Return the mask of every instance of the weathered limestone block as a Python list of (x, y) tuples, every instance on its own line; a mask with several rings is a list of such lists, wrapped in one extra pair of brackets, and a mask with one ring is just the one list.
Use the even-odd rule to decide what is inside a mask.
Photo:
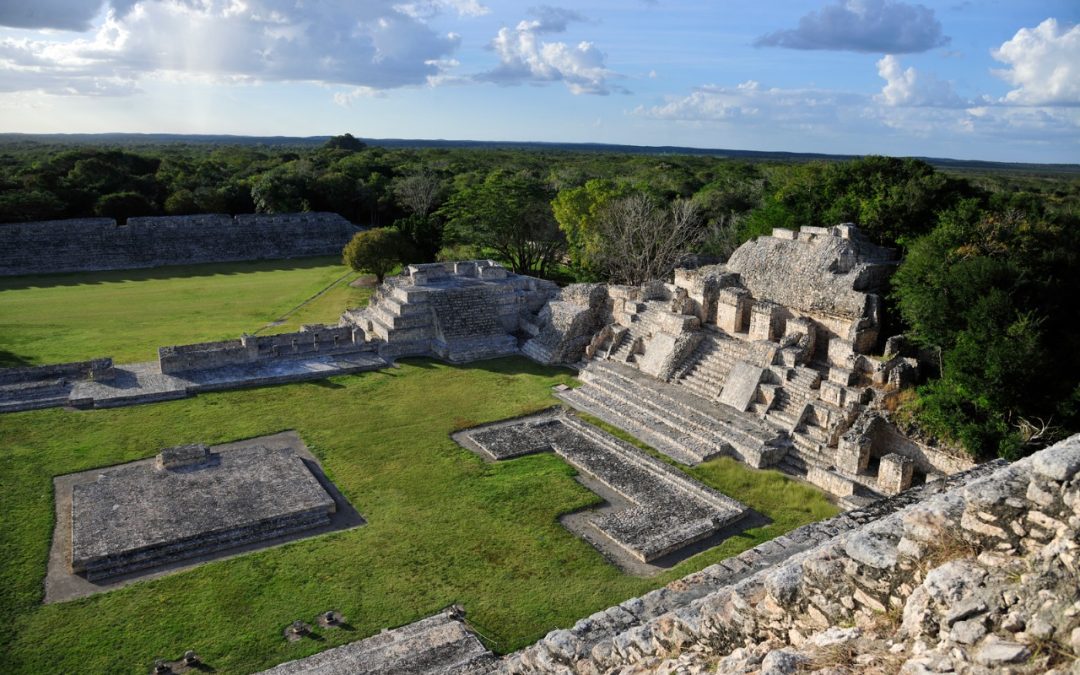
[(756, 398), (759, 385), (764, 375), (764, 369), (739, 360), (731, 370), (720, 394), (719, 402), (741, 411), (746, 411)]
[(718, 294), (715, 313), (715, 320), (718, 327), (725, 332), (732, 334), (746, 332), (749, 324), (750, 306), (752, 302), (750, 294), (746, 289), (734, 287), (723, 288)]
[(853, 343), (838, 337), (832, 339), (828, 342), (827, 353), (827, 359), (830, 366), (834, 366), (839, 368), (854, 369), (855, 361), (855, 352)]
[(872, 439), (865, 435), (850, 430), (840, 438), (835, 458), (838, 470), (849, 475), (855, 475), (867, 469), (869, 462), (872, 443)]
[(801, 363), (809, 360), (813, 357), (816, 347), (816, 329), (812, 320), (802, 317), (789, 319), (786, 323), (784, 329), (784, 335), (780, 341), (782, 348), (795, 347), (797, 356), (796, 362)]
[[(660, 332), (654, 334), (643, 354), (637, 358), (638, 367), (644, 373), (665, 381), (670, 380), (679, 366), (694, 350), (703, 338), (703, 334), (699, 331), (674, 333)], [(687, 316), (682, 318), (689, 319), (696, 323), (697, 317)]]
[(691, 269), (675, 269), (675, 285), (680, 288), (685, 289), (689, 298), (694, 304), (693, 313), (697, 315), (703, 324), (708, 323), (715, 323), (718, 296), (722, 289), (738, 285), (738, 275), (727, 271), (722, 264)]
[(775, 238), (789, 240), (797, 240), (797, 234), (795, 231), (785, 228), (773, 228), (771, 236)]
[(880, 458), (878, 478), (878, 489), (883, 493), (889, 495), (897, 494), (909, 488), (912, 481), (914, 463), (910, 458), (891, 453)]
[(784, 324), (781, 306), (768, 301), (755, 301), (751, 309), (750, 314), (749, 338), (753, 340), (766, 340), (773, 341), (779, 338)]

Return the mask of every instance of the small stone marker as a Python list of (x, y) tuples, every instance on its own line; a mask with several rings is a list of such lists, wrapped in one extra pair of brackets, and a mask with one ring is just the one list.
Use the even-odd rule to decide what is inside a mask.
[(344, 617), (338, 612), (334, 610), (329, 610), (319, 615), (317, 622), (322, 628), (333, 628), (340, 627), (344, 622)]
[(196, 652), (192, 650), (188, 650), (183, 654), (182, 664), (185, 666), (192, 667), (197, 665), (201, 662)]
[(163, 660), (159, 659), (160, 660), (155, 661), (154, 666), (152, 672), (155, 675), (165, 675), (169, 674), (173, 672), (169, 665)]
[(300, 640), (311, 631), (311, 626), (300, 620), (296, 620), (289, 625), (284, 631), (284, 636), (288, 641), (293, 642)]
[(210, 458), (210, 450), (205, 444), (191, 444), (163, 449), (156, 457), (156, 467), (160, 470), (177, 469), (187, 467), (193, 467), (202, 465), (208, 462)]

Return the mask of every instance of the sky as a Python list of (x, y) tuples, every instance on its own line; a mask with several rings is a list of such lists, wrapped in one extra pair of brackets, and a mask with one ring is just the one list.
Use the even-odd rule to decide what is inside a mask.
[(462, 0), (0, 0), (0, 132), (148, 132), (303, 136), (351, 133), (358, 137), (614, 143), (776, 151), (930, 156), (1003, 161), (1080, 163), (1080, 0), (958, 0), (918, 3), (899, 0), (587, 0), (563, 4)]

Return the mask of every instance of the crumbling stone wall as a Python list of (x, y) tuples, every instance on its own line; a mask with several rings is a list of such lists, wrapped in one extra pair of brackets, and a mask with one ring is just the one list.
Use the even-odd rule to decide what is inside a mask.
[(251, 214), (232, 217), (222, 214), (130, 218), (125, 226), (111, 219), (83, 219), (0, 224), (0, 238), (5, 243), (0, 249), (0, 276), (140, 268), (197, 263), (289, 258), (322, 255), (336, 255), (359, 229), (337, 213), (299, 213), (295, 214)]
[(976, 469), (974, 479), (848, 531), (766, 569), (701, 596), (645, 622), (627, 621), (620, 631), (579, 650), (567, 631), (556, 631), (536, 645), (511, 656), (502, 665), (505, 672), (630, 673), (677, 672), (965, 672), (1074, 673), (1080, 649), (1080, 485), (1080, 439), (1078, 435), (1011, 465), (993, 465), (994, 470)]
[(328, 355), (352, 352), (362, 348), (352, 326), (337, 326), (309, 325), (296, 332), (259, 336), (246, 336), (233, 340), (160, 347), (159, 352), (160, 371), (165, 374), (251, 364), (261, 360), (308, 356), (317, 354)]

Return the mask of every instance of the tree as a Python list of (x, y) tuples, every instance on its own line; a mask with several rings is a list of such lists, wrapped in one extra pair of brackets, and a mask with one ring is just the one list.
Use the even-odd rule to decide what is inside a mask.
[(392, 186), (393, 192), (399, 202), (409, 213), (423, 217), (426, 217), (433, 212), (441, 200), (443, 193), (443, 185), (441, 180), (432, 173), (422, 172), (394, 180)]
[(386, 274), (399, 264), (403, 263), (408, 251), (401, 233), (396, 230), (385, 228), (375, 228), (357, 233), (345, 247), (343, 251), (343, 262), (356, 271), (374, 274), (378, 283), (382, 282)]
[(888, 246), (902, 246), (933, 229), (939, 213), (952, 207), (964, 198), (976, 196), (977, 192), (966, 181), (949, 177), (921, 160), (870, 156), (856, 160), (826, 164), (820, 163), (779, 167), (771, 170), (771, 191), (761, 207), (752, 212), (744, 224), (741, 234), (742, 241), (770, 232), (775, 227), (794, 229), (806, 225), (827, 227), (844, 222), (853, 222), (878, 243)]
[(629, 194), (629, 188), (608, 179), (593, 179), (579, 187), (561, 190), (552, 202), (552, 211), (560, 228), (566, 236), (571, 263), (576, 269), (588, 276), (598, 273), (599, 263), (597, 259), (602, 246), (601, 232), (598, 222), (601, 214), (616, 200)]
[(547, 275), (565, 248), (565, 241), (552, 214), (549, 195), (541, 182), (527, 174), (496, 170), (487, 175), (482, 182), (464, 187), (455, 193), (438, 213), (447, 219), (446, 233), (451, 244), (471, 244), (494, 250), (499, 257), (509, 263), (515, 273)]
[(114, 218), (120, 223), (124, 223), (131, 217), (153, 215), (156, 211), (155, 206), (141, 194), (129, 191), (104, 195), (97, 200), (94, 209), (95, 215)]
[(651, 196), (639, 193), (615, 201), (598, 217), (602, 244), (597, 254), (597, 263), (607, 279), (615, 283), (637, 285), (652, 280), (666, 278), (676, 266), (701, 240), (703, 233), (698, 207), (690, 200), (676, 199), (668, 209), (661, 208)]
[(958, 443), (973, 455), (1014, 457), (1054, 438), (1049, 434), (1031, 435), (1032, 427), (1075, 428), (1080, 419), (1077, 408), (1080, 377), (1080, 341), (1071, 325), (1079, 312), (1080, 284), (1074, 271), (1080, 263), (1080, 219), (1066, 215), (1057, 222), (1035, 218), (1019, 212), (992, 213), (981, 210), (976, 201), (967, 201), (942, 216), (940, 224), (928, 235), (914, 242), (892, 281), (894, 296), (911, 337), (919, 344), (941, 350), (942, 376), (920, 389), (913, 415), (922, 427), (938, 437)]
[(323, 147), (332, 150), (344, 150), (352, 152), (356, 152), (366, 148), (366, 144), (356, 138), (350, 133), (345, 134), (332, 137), (326, 141)]

